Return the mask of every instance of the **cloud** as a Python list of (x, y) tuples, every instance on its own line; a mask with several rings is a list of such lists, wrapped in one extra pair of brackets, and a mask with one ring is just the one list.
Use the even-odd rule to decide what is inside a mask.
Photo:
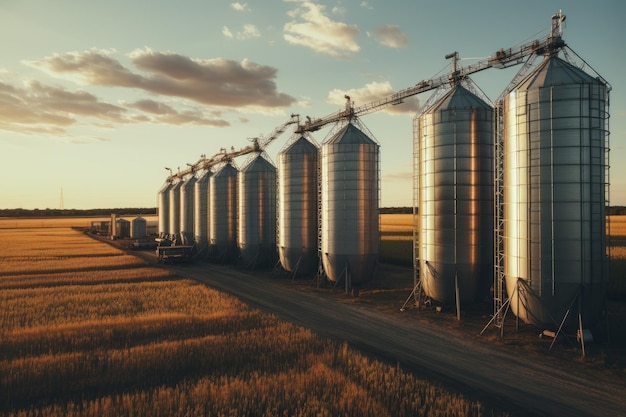
[(355, 39), (359, 32), (356, 26), (332, 20), (325, 14), (325, 6), (306, 1), (298, 3), (298, 7), (287, 14), (294, 20), (285, 24), (283, 37), (288, 43), (305, 46), (317, 52), (340, 58), (346, 58), (361, 50)]
[(235, 2), (230, 4), (231, 8), (237, 11), (243, 12), (251, 10), (246, 2), (242, 4), (238, 2)]
[(212, 117), (197, 109), (180, 111), (171, 106), (155, 100), (147, 99), (142, 99), (128, 104), (128, 107), (136, 109), (149, 114), (149, 116), (142, 115), (143, 121), (164, 123), (178, 125), (189, 124), (200, 125), (204, 125), (216, 127), (225, 127), (231, 125), (227, 121), (216, 117)]
[[(244, 40), (261, 36), (260, 32), (256, 26), (252, 24), (244, 24), (242, 30), (236, 33), (236, 38), (240, 40)], [(224, 26), (222, 30), (223, 35), (228, 38), (235, 38), (235, 36), (228, 27)]]
[(373, 7), (368, 3), (370, 2), (365, 1), (361, 1), (360, 6), (361, 7), (365, 9), (372, 10), (373, 10)]
[(376, 28), (370, 33), (367, 34), (375, 39), (381, 45), (393, 48), (400, 48), (408, 46), (408, 41), (407, 37), (401, 30), (398, 26), (390, 25), (385, 25)]
[(85, 91), (69, 91), (61, 87), (48, 86), (36, 81), (30, 81), (23, 87), (18, 87), (0, 82), (0, 129), (26, 133), (42, 133), (62, 135), (66, 134), (68, 128), (78, 122), (77, 117), (88, 117), (110, 122), (125, 122), (127, 109), (101, 101), (93, 95)]
[(260, 33), (258, 29), (255, 25), (251, 24), (245, 24), (243, 27), (243, 31), (239, 32), (238, 31), (237, 38), (240, 39), (247, 39), (255, 37), (261, 37)]
[(226, 37), (229, 38), (233, 38), (234, 36), (233, 34), (227, 26), (224, 26), (222, 30), (222, 34)]
[[(357, 107), (383, 99), (391, 94), (395, 93), (389, 82), (373, 82), (367, 84), (361, 88), (347, 90), (335, 89), (331, 90), (328, 95), (326, 101), (333, 104), (344, 105), (346, 100), (344, 96), (349, 96), (354, 103), (355, 107)], [(394, 105), (390, 104), (384, 107), (384, 111), (391, 114), (403, 114), (408, 113), (413, 115), (419, 111), (420, 104), (418, 98), (414, 96), (406, 99), (401, 103)]]
[(71, 75), (86, 83), (94, 85), (122, 87), (136, 89), (163, 96), (184, 98), (199, 103), (210, 106), (246, 109), (254, 111), (286, 107), (295, 103), (296, 99), (288, 95), (277, 91), (275, 80), (277, 73), (277, 68), (257, 64), (245, 59), (239, 62), (222, 58), (206, 59), (195, 59), (171, 52), (159, 52), (147, 48), (136, 50), (129, 54), (133, 64), (144, 73), (131, 71), (118, 60), (113, 58), (109, 51), (91, 50), (80, 52), (69, 52), (62, 55), (56, 54), (37, 61), (30, 61), (29, 65), (46, 70), (56, 75)]

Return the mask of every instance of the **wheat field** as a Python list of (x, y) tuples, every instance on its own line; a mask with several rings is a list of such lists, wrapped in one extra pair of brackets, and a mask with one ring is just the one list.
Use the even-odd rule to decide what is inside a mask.
[(0, 219), (0, 240), (10, 243), (0, 258), (0, 416), (338, 416), (504, 416), (508, 414), (419, 378), (401, 369), (364, 356), (346, 344), (318, 337), (308, 330), (279, 320), (276, 316), (253, 309), (236, 299), (195, 282), (172, 275), (167, 270), (148, 265), (122, 251), (69, 228), (34, 227), (24, 228), (3, 227)]

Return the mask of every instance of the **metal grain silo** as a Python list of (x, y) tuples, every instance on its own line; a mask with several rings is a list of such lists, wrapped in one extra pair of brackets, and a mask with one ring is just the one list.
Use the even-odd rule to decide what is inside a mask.
[(276, 167), (260, 154), (253, 159), (239, 172), (238, 181), (238, 217), (239, 221), (238, 234), (238, 244), (243, 265), (249, 267), (260, 267), (273, 266), (276, 261)]
[(130, 237), (136, 239), (145, 238), (147, 235), (147, 222), (145, 218), (139, 216), (131, 220), (130, 229)]
[(504, 100), (504, 240), (504, 274), (512, 311), (525, 322), (556, 329), (570, 306), (574, 309), (569, 316), (572, 320), (564, 324), (570, 328), (579, 326), (577, 311), (584, 327), (594, 323), (600, 316), (608, 279), (605, 221), (607, 150), (607, 133), (608, 89), (605, 83), (556, 56), (547, 57), (530, 75), (526, 76)]
[(190, 175), (183, 183), (180, 189), (180, 233), (183, 246), (192, 244), (194, 229), (194, 203), (196, 178), (194, 175)]
[(310, 141), (305, 136), (301, 136), (278, 154), (278, 160), (278, 251), (281, 264), (285, 270), (300, 275), (313, 274), (318, 268), (318, 183), (319, 151), (316, 145)]
[(172, 184), (169, 178), (158, 192), (157, 198), (158, 216), (158, 232), (159, 237), (165, 237), (169, 232), (169, 217), (170, 213), (169, 204), (169, 199), (170, 191)]
[(237, 179), (238, 170), (230, 163), (223, 165), (210, 179), (209, 192), (209, 232), (210, 252), (212, 257), (221, 262), (227, 262), (235, 260), (237, 255), (237, 189), (238, 188)]
[(169, 234), (170, 238), (176, 238), (180, 230), (180, 200), (180, 190), (183, 184), (183, 179), (178, 179), (173, 182), (171, 187), (169, 191)]
[(379, 249), (379, 145), (353, 124), (349, 122), (321, 146), (321, 253), (324, 270), (331, 281), (337, 281), (348, 278), (347, 287), (367, 282), (373, 278), (378, 261)]
[(199, 176), (195, 183), (194, 188), (194, 241), (196, 245), (198, 254), (205, 255), (205, 251), (209, 244), (208, 235), (209, 207), (209, 187), (211, 172), (207, 170)]
[(494, 173), (493, 166), (494, 132), (493, 107), (461, 85), (452, 88), (440, 99), (417, 117), (414, 135), (416, 156), (415, 177), (418, 182), (419, 196), (418, 206), (419, 260), (420, 281), (425, 295), (441, 303), (455, 304), (458, 289), (458, 301), (462, 303), (473, 303), (481, 300), (486, 296), (493, 279), (493, 236)]

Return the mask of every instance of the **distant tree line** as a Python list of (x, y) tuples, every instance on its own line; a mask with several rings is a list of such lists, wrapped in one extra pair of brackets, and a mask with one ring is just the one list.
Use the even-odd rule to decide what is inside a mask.
[(97, 209), (31, 209), (26, 209), (18, 208), (16, 209), (0, 209), (0, 217), (81, 217), (104, 216), (110, 216), (112, 212), (121, 215), (157, 215), (157, 208), (119, 208)]
[(380, 214), (411, 214), (413, 213), (412, 208), (413, 207), (383, 207), (379, 209)]

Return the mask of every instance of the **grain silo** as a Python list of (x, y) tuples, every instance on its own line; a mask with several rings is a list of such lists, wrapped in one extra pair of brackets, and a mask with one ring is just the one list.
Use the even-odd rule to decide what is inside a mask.
[(237, 176), (238, 170), (232, 163), (228, 163), (219, 168), (215, 174), (210, 177), (209, 194), (209, 230), (210, 254), (212, 258), (221, 262), (230, 262), (235, 260), (237, 256)]
[(194, 187), (194, 241), (197, 248), (197, 253), (201, 255), (205, 255), (205, 251), (208, 246), (208, 232), (209, 210), (209, 186), (211, 174), (211, 170), (207, 170), (199, 176), (196, 181)]
[(162, 187), (158, 192), (157, 198), (158, 216), (158, 233), (159, 237), (164, 237), (169, 234), (169, 220), (170, 210), (169, 206), (170, 190), (172, 186), (172, 181), (168, 178)]
[(130, 236), (131, 231), (130, 226), (130, 221), (121, 218), (117, 218), (115, 222), (115, 231), (116, 229), (115, 237), (118, 238), (129, 238)]
[(169, 191), (169, 235), (172, 239), (176, 238), (180, 230), (180, 208), (181, 210), (180, 203), (180, 190), (183, 184), (183, 179), (176, 179), (172, 184), (172, 186)]
[(141, 239), (147, 237), (147, 222), (145, 218), (139, 216), (131, 220), (130, 227), (130, 237), (136, 239)]
[(327, 276), (332, 281), (346, 280), (346, 288), (373, 280), (378, 261), (379, 250), (379, 145), (351, 122), (344, 126), (321, 146), (321, 253), (323, 266)]
[(566, 328), (591, 325), (600, 317), (608, 280), (608, 262), (606, 254), (605, 209), (607, 202), (608, 132), (606, 127), (608, 115), (608, 86), (599, 76), (591, 75), (554, 55), (547, 55), (539, 66), (521, 81), (504, 99), (504, 188), (503, 235), (504, 275), (512, 312), (526, 322), (556, 330), (563, 318), (569, 316)]
[(243, 265), (247, 267), (262, 267), (273, 266), (276, 262), (276, 167), (261, 154), (254, 157), (239, 173), (238, 180), (238, 245)]
[(281, 264), (284, 269), (297, 275), (313, 274), (318, 268), (318, 203), (319, 151), (317, 146), (304, 136), (299, 137), (278, 154), (278, 243), (277, 247)]
[(419, 259), (419, 276), (424, 294), (436, 301), (446, 304), (478, 302), (486, 297), (493, 279), (493, 231), (494, 177), (493, 162), (494, 140), (494, 109), (478, 96), (460, 84), (453, 87), (415, 119), (414, 146), (416, 161), (414, 169), (417, 193), (418, 221), (418, 234), (416, 253)]
[(180, 189), (180, 233), (183, 246), (184, 245), (190, 245), (193, 243), (194, 223), (194, 202), (196, 177), (192, 174), (184, 181)]

